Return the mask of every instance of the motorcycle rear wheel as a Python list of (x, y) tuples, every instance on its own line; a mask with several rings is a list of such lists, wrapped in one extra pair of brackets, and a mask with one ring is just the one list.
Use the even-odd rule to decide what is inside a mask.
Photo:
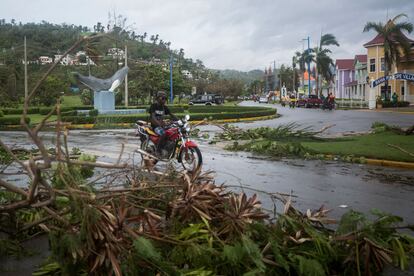
[[(140, 145), (140, 149), (150, 154), (155, 155), (155, 145), (154, 145), (148, 140), (142, 140)], [(141, 154), (142, 165), (144, 165), (145, 162), (149, 160), (151, 160), (154, 166), (158, 161), (151, 158), (145, 155)]]
[(192, 173), (196, 172), (197, 171), (201, 168), (202, 164), (202, 157), (200, 149), (197, 147), (190, 147), (192, 148), (187, 148), (180, 151), (179, 156), (179, 160), (181, 160), (181, 163), (184, 169)]

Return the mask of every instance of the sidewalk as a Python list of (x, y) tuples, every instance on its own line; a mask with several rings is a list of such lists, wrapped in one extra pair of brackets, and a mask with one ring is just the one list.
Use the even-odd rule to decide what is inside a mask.
[(413, 114), (414, 116), (414, 106), (410, 106), (411, 107), (388, 108), (374, 109), (373, 110), (367, 109), (361, 109), (357, 111), (370, 112), (377, 112), (390, 113), (409, 114)]

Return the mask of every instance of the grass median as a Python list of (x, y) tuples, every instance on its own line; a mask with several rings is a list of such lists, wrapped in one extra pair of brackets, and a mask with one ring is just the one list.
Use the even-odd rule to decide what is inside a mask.
[(320, 132), (309, 131), (309, 128), (301, 129), (295, 124), (283, 125), (274, 129), (266, 127), (254, 129), (244, 130), (234, 127), (228, 127), (218, 137), (218, 141), (223, 140), (233, 141), (233, 143), (228, 145), (225, 149), (236, 151), (248, 151), (263, 155), (279, 158), (287, 157), (311, 159), (344, 160), (342, 161), (365, 163), (367, 158), (414, 163), (414, 135), (406, 135), (398, 128), (379, 123), (373, 125), (373, 132), (365, 135), (342, 138), (320, 138)]
[[(414, 156), (410, 155), (409, 153), (414, 153), (414, 135), (402, 135), (396, 134), (388, 130), (387, 132), (375, 133), (347, 138), (340, 138), (329, 140), (320, 141), (302, 142), (302, 144), (305, 148), (318, 153), (333, 155), (352, 155), (360, 157), (408, 162), (414, 162)], [(398, 147), (408, 152), (407, 153), (397, 148)]]

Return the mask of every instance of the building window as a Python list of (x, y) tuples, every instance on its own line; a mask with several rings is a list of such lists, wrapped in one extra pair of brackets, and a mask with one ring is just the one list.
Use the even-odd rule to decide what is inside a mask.
[(370, 72), (375, 72), (376, 71), (375, 64), (375, 59), (370, 59)]
[(381, 61), (381, 72), (384, 72), (385, 70), (385, 60), (382, 56)]

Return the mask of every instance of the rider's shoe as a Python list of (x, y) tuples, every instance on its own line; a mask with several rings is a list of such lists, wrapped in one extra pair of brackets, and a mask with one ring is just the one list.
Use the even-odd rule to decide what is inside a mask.
[(158, 148), (156, 152), (156, 153), (159, 158), (164, 159), (168, 158), (168, 151), (165, 149), (158, 150)]
[(162, 149), (161, 151), (161, 155), (160, 153), (161, 158), (165, 158), (164, 159), (168, 158), (168, 151), (166, 149)]

